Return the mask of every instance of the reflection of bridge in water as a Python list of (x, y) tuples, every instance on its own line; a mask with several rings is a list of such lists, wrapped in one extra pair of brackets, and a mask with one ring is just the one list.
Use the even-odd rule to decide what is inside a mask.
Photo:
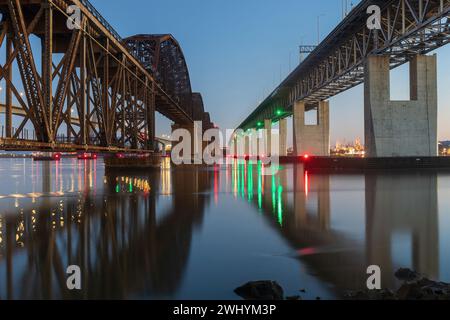
[[(365, 226), (363, 239), (353, 237), (333, 224), (333, 202), (343, 190), (339, 190), (340, 175), (312, 174), (304, 171), (301, 165), (288, 167), (281, 171), (276, 177), (262, 176), (264, 169), (258, 165), (235, 165), (234, 181), (236, 193), (257, 205), (260, 209), (295, 250), (298, 257), (307, 266), (308, 270), (323, 281), (332, 285), (338, 295), (350, 289), (364, 289), (367, 279), (366, 268), (374, 264), (382, 268), (382, 285), (386, 288), (394, 288), (396, 284), (394, 273), (398, 267), (410, 267), (433, 278), (439, 279), (439, 246), (437, 176), (436, 172), (379, 174), (375, 173), (361, 176), (361, 191), (365, 200)], [(397, 236), (409, 237), (410, 243), (400, 254), (411, 258), (411, 265), (403, 265), (393, 248), (398, 246)], [(347, 199), (349, 211), (358, 213), (351, 201), (356, 199)]]
[[(231, 181), (231, 192), (256, 206), (264, 215), (269, 223), (287, 242), (299, 260), (320, 280), (331, 285), (338, 295), (348, 289), (356, 289), (365, 285), (367, 265), (376, 264), (382, 267), (384, 288), (396, 286), (393, 277), (394, 269), (402, 266), (411, 267), (432, 277), (439, 278), (437, 174), (433, 172), (410, 174), (368, 174), (364, 176), (352, 176), (359, 186), (350, 190), (339, 189), (343, 176), (303, 172), (302, 166), (288, 166), (276, 176), (263, 176), (265, 168), (258, 165), (241, 164), (232, 166), (226, 171), (195, 169), (162, 170), (144, 174), (97, 174), (95, 162), (91, 167), (87, 161), (73, 178), (75, 187), (66, 192), (53, 184), (59, 179), (47, 164), (42, 164), (42, 193), (35, 192), (36, 199), (29, 199), (14, 195), (21, 201), (9, 212), (1, 212), (0, 222), (0, 298), (97, 298), (168, 297), (174, 296), (181, 284), (191, 250), (193, 230), (202, 222), (211, 193), (217, 195), (225, 185), (222, 181)], [(365, 210), (365, 228), (362, 236), (355, 236), (336, 224), (342, 214), (333, 203), (344, 199), (355, 217)], [(83, 296), (76, 296), (66, 290), (66, 266), (77, 263), (83, 271)], [(395, 255), (398, 236), (409, 237), (410, 242), (401, 255), (411, 257), (410, 265), (398, 265), (405, 262)], [(364, 203), (361, 208), (355, 207), (356, 197)], [(55, 197), (47, 196), (56, 190), (61, 192)], [(352, 199), (354, 190), (361, 193)]]
[[(4, 287), (0, 285), (0, 298), (45, 298), (126, 298), (134, 296), (163, 296), (173, 294), (180, 284), (190, 250), (193, 227), (201, 223), (205, 205), (210, 200), (202, 192), (211, 188), (208, 171), (162, 170), (164, 171), (132, 176), (105, 174), (105, 191), (96, 195), (86, 183), (86, 188), (75, 197), (61, 198), (55, 201), (48, 197), (39, 198), (33, 207), (21, 209), (19, 215), (0, 215), (0, 275), (5, 275)], [(79, 265), (83, 271), (83, 295), (79, 297), (66, 289), (66, 267), (73, 264)], [(160, 197), (170, 193), (172, 205), (160, 213), (156, 210)], [(51, 184), (47, 178), (43, 182), (43, 194), (49, 194)], [(90, 169), (84, 171), (86, 176), (77, 178), (87, 181), (92, 178)], [(50, 177), (49, 167), (43, 165), (44, 177)]]

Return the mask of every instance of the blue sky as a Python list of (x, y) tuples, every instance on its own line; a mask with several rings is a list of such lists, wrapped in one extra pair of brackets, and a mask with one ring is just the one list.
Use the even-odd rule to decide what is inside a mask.
[[(289, 66), (293, 69), (299, 61), (298, 48), (300, 44), (317, 44), (317, 16), (322, 14), (320, 26), (322, 38), (342, 19), (341, 0), (323, 0), (314, 2), (303, 0), (160, 0), (129, 0), (124, 8), (123, 1), (90, 0), (113, 25), (123, 37), (139, 33), (171, 33), (177, 38), (183, 49), (189, 67), (193, 89), (202, 93), (207, 110), (211, 113), (213, 121), (223, 128), (235, 128), (280, 81), (280, 73), (283, 78), (288, 74)], [(337, 137), (362, 136), (361, 128), (352, 132), (339, 132)], [(167, 132), (169, 127), (168, 122), (158, 118), (158, 132)]]

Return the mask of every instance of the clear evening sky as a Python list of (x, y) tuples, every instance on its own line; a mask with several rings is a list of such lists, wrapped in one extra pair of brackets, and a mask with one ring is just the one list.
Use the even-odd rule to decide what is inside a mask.
[[(188, 64), (193, 90), (202, 93), (206, 108), (211, 114), (212, 121), (222, 128), (235, 128), (280, 81), (280, 73), (283, 78), (298, 64), (299, 59), (298, 48), (299, 44), (317, 44), (317, 17), (320, 16), (320, 34), (321, 40), (338, 24), (342, 17), (341, 0), (322, 0), (318, 1), (300, 0), (136, 0), (120, 1), (90, 0), (94, 5), (123, 37), (145, 33), (171, 33), (180, 42)], [(363, 87), (359, 86), (330, 99), (331, 109), (331, 126), (332, 142), (363, 138)], [(435, 51), (438, 55), (439, 111), (439, 140), (450, 139), (450, 80), (448, 76), (450, 69), (450, 46)], [(404, 66), (392, 72), (392, 91), (391, 95), (393, 99), (409, 99), (408, 67)], [(168, 121), (158, 116), (157, 129), (159, 134), (170, 133)]]

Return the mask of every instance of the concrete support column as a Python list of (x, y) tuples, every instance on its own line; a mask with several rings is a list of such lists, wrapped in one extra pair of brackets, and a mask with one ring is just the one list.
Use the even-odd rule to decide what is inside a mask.
[(264, 141), (261, 139), (264, 139), (264, 137), (261, 137), (261, 132), (258, 128), (255, 133), (256, 134), (256, 138), (255, 141), (257, 142), (256, 147), (256, 154), (257, 156), (261, 156), (263, 152), (261, 147), (264, 146)]
[(235, 136), (233, 136), (231, 140), (230, 147), (230, 155), (234, 157), (235, 156), (237, 155), (237, 137)]
[(250, 145), (249, 156), (254, 157), (258, 156), (258, 134), (257, 130), (253, 129), (252, 128), (249, 132), (249, 137)]
[(244, 136), (244, 141), (245, 145), (244, 150), (244, 154), (245, 156), (249, 156), (250, 155), (251, 147), (251, 137), (249, 133), (246, 133)]
[(304, 101), (296, 101), (294, 105), (293, 128), (294, 126), (294, 151), (297, 156), (301, 156), (307, 154), (317, 156), (330, 156), (330, 137), (329, 114), (329, 101), (322, 101), (318, 103), (317, 120), (317, 125), (305, 125), (305, 114), (306, 106)]
[(279, 122), (279, 156), (283, 157), (287, 156), (287, 119), (285, 118), (286, 119), (281, 119)]
[(236, 155), (237, 157), (241, 157), (244, 156), (245, 150), (245, 137), (241, 135), (237, 135), (236, 140)]
[(365, 73), (365, 137), (366, 153), (368, 157), (437, 156), (438, 152), (437, 129), (437, 75), (436, 56), (416, 55), (410, 63), (410, 101), (390, 101), (390, 56), (373, 56), (368, 58)]
[(264, 137), (265, 155), (268, 157), (270, 157), (272, 153), (271, 147), (272, 139), (272, 121), (271, 119), (267, 119), (265, 120), (264, 121), (264, 130), (265, 128)]

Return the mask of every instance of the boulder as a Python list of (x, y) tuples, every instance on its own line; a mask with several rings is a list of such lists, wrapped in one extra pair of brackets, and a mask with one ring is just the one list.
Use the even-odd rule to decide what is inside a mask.
[(414, 271), (407, 268), (401, 268), (395, 273), (395, 277), (400, 280), (403, 281), (408, 281), (408, 282), (420, 280), (422, 277), (422, 275), (417, 272)]
[(284, 300), (284, 292), (282, 288), (279, 284), (274, 281), (256, 281), (254, 282), (250, 282), (234, 290), (234, 292), (241, 297), (246, 300)]

